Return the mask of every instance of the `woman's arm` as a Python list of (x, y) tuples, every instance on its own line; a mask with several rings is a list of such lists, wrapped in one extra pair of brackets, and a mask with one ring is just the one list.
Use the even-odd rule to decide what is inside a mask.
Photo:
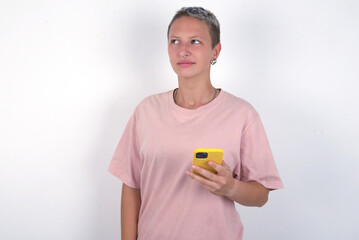
[(123, 183), (122, 189), (121, 210), (121, 240), (137, 240), (137, 230), (139, 214), (141, 204), (140, 189), (135, 189), (130, 187)]
[(233, 191), (229, 191), (227, 197), (236, 202), (242, 205), (247, 206), (254, 206), (261, 207), (267, 202), (268, 198), (269, 190), (259, 183), (254, 181), (246, 182), (240, 181), (236, 179), (233, 178), (234, 182)]

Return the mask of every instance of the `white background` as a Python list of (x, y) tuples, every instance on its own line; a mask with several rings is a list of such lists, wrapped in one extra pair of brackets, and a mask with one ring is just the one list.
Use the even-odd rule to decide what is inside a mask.
[(175, 88), (177, 81), (168, 61), (166, 37), (167, 26), (176, 10), (183, 6), (203, 6), (216, 14), (221, 24), (222, 52), (212, 72), (212, 80), (214, 85), (243, 98), (252, 103), (262, 117), (285, 188), (271, 193), (269, 202), (262, 208), (247, 208), (238, 206), (245, 228), (245, 239), (288, 239), (292, 240), (315, 239), (358, 239), (357, 225), (359, 189), (359, 99), (358, 95), (359, 67), (359, 2), (354, 0), (248, 1), (143, 1), (99, 0), (43, 1), (0, 0), (0, 239), (58, 239), (75, 240), (120, 239), (120, 206), (121, 182), (107, 172), (107, 167), (126, 123), (136, 105), (146, 96)]

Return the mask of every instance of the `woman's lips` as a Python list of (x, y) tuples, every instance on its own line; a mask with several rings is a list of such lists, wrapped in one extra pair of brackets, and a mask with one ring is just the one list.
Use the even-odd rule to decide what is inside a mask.
[(176, 64), (179, 65), (181, 67), (189, 67), (195, 64), (194, 62), (188, 61), (181, 61)]

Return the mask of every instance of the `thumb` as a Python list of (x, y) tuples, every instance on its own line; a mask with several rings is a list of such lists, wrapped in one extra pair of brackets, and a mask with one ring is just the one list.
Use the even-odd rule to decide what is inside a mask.
[(222, 160), (222, 166), (227, 169), (230, 170), (231, 170), (229, 166), (228, 166), (224, 160)]

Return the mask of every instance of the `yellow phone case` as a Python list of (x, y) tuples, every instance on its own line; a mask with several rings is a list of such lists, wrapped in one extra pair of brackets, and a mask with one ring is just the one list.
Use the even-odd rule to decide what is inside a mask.
[[(222, 163), (224, 152), (222, 149), (216, 148), (198, 148), (194, 150), (193, 155), (193, 160), (192, 164), (200, 167), (212, 172), (216, 174), (218, 172), (208, 165), (208, 161), (212, 161), (220, 165), (222, 164)], [(201, 176), (200, 174), (192, 170), (192, 172), (196, 174)]]

